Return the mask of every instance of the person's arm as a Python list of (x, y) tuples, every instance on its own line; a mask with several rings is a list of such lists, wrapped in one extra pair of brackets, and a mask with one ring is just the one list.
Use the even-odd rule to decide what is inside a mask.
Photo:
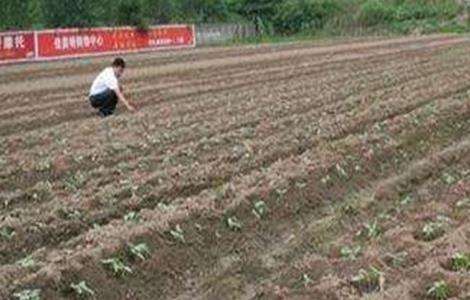
[(127, 100), (122, 93), (119, 87), (115, 90), (115, 92), (117, 96), (119, 101), (122, 101), (128, 110), (132, 112), (135, 112), (136, 110)]

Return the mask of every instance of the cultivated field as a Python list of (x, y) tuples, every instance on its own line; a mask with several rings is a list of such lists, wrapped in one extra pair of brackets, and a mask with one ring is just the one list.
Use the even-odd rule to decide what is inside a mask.
[(377, 39), (202, 49), (134, 55), (127, 57), (129, 67), (123, 82), (127, 94), (141, 110), (134, 115), (121, 108), (117, 115), (104, 120), (97, 117), (86, 99), (92, 79), (111, 58), (0, 67), (0, 299), (73, 299), (360, 299), (470, 299), (470, 39), (462, 36), (430, 36), (389, 39)]

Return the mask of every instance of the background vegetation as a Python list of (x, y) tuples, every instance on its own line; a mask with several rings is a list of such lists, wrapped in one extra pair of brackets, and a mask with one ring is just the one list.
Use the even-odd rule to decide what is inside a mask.
[(399, 33), (409, 33), (416, 30), (424, 33), (442, 31), (466, 31), (469, 25), (465, 17), (468, 11), (464, 0), (294, 0), (0, 0), (0, 30), (17, 29), (35, 29), (65, 27), (80, 27), (130, 25), (144, 28), (152, 24), (173, 23), (177, 22), (192, 23), (241, 22), (254, 22), (262, 33), (269, 35), (282, 35), (322, 33), (337, 34), (356, 32), (387, 31)]

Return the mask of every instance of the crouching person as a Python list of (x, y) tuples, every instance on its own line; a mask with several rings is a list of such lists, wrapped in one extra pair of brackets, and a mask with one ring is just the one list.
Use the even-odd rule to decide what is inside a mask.
[(116, 58), (110, 67), (105, 68), (96, 78), (91, 86), (89, 99), (92, 107), (98, 109), (98, 112), (101, 117), (106, 117), (112, 115), (114, 112), (118, 101), (121, 101), (129, 111), (135, 112), (135, 108), (129, 103), (122, 93), (118, 80), (124, 72), (126, 66), (125, 61), (121, 58)]

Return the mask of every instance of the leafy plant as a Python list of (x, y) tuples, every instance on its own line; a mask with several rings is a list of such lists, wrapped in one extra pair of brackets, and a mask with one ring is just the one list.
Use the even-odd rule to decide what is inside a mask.
[(151, 254), (149, 247), (144, 243), (139, 243), (141, 244), (133, 245), (132, 244), (129, 246), (130, 252), (133, 256), (142, 260), (146, 260)]
[(453, 175), (449, 173), (445, 172), (444, 174), (443, 172), (441, 179), (442, 177), (443, 182), (447, 184), (447, 185), (451, 185), (457, 182), (458, 179)]
[(309, 274), (302, 274), (302, 282), (305, 287), (306, 287), (312, 283), (314, 281), (307, 275)]
[(400, 204), (403, 205), (407, 205), (413, 202), (413, 198), (411, 194), (407, 194), (407, 195), (403, 197), (400, 201)]
[(283, 200), (287, 192), (287, 189), (277, 189), (275, 190), (276, 198), (278, 202)]
[(441, 236), (445, 233), (444, 224), (441, 222), (430, 222), (426, 224), (425, 224), (421, 231), (422, 236), (425, 241), (431, 241)]
[(235, 231), (240, 231), (242, 229), (242, 225), (240, 221), (235, 217), (229, 217), (226, 222), (228, 227), (232, 230)]
[(357, 275), (352, 278), (352, 284), (357, 287), (357, 288), (366, 292), (372, 292), (381, 290), (385, 280), (383, 273), (378, 269), (374, 267), (370, 267), (368, 270), (360, 269)]
[(258, 201), (254, 203), (254, 207), (252, 211), (255, 215), (257, 217), (261, 219), (263, 217), (267, 214), (268, 210), (268, 208), (265, 202), (263, 201)]
[(138, 213), (133, 211), (134, 212), (130, 212), (124, 216), (124, 220), (125, 222), (129, 222), (138, 223), (140, 221), (140, 217)]
[(39, 172), (42, 172), (50, 170), (52, 167), (52, 162), (50, 158), (46, 157), (38, 161), (35, 167), (35, 170)]
[(0, 237), (1, 237), (6, 240), (11, 240), (16, 234), (15, 230), (11, 227), (7, 226), (0, 229)]
[(124, 263), (121, 259), (117, 258), (112, 258), (108, 259), (102, 260), (102, 263), (113, 271), (114, 275), (119, 277), (127, 274), (131, 274), (132, 273), (132, 269), (124, 264)]
[(464, 207), (470, 208), (470, 198), (465, 198), (457, 202), (456, 207), (459, 208), (466, 208)]
[(85, 281), (82, 281), (77, 284), (72, 283), (70, 286), (73, 291), (80, 297), (84, 297), (93, 296), (95, 295), (95, 292), (89, 287), (87, 285)]
[(46, 201), (51, 199), (53, 195), (52, 188), (52, 184), (48, 181), (41, 181), (37, 183), (32, 187), (32, 188), (27, 191), (27, 194), (28, 198), (34, 201)]
[(20, 300), (40, 300), (40, 291), (41, 290), (37, 289), (32, 290), (28, 289), (20, 292), (14, 293), (13, 296)]
[(85, 183), (86, 181), (86, 177), (80, 172), (78, 172), (73, 175), (67, 178), (64, 183), (67, 190), (74, 192), (78, 191)]
[(408, 254), (407, 252), (398, 252), (400, 253), (392, 254), (387, 254), (387, 256), (386, 257), (393, 267), (399, 267), (403, 265), (407, 258)]
[(444, 300), (448, 298), (450, 294), (450, 288), (446, 282), (444, 281), (438, 281), (433, 283), (431, 287), (427, 290), (427, 294), (428, 296), (438, 300)]
[(376, 220), (373, 222), (368, 222), (363, 225), (363, 229), (360, 231), (360, 235), (366, 237), (370, 239), (379, 237), (381, 235), (382, 231)]
[(28, 256), (24, 258), (18, 261), (17, 260), (17, 264), (24, 268), (28, 268), (33, 267), (35, 266), (35, 262), (33, 258), (30, 256)]
[(452, 257), (451, 262), (451, 266), (454, 271), (470, 271), (470, 254), (457, 253)]
[(180, 226), (181, 225), (176, 225), (175, 229), (169, 231), (171, 236), (175, 239), (183, 243), (185, 243), (184, 233)]
[(58, 216), (64, 219), (69, 220), (81, 220), (83, 217), (82, 213), (78, 210), (77, 210), (70, 208), (59, 208), (57, 211)]
[(343, 259), (352, 260), (356, 260), (359, 255), (360, 255), (362, 250), (361, 246), (352, 247), (352, 248), (348, 246), (345, 246), (341, 248), (340, 252)]
[(342, 177), (346, 179), (350, 176), (348, 174), (340, 164), (336, 164), (335, 167), (338, 174)]

